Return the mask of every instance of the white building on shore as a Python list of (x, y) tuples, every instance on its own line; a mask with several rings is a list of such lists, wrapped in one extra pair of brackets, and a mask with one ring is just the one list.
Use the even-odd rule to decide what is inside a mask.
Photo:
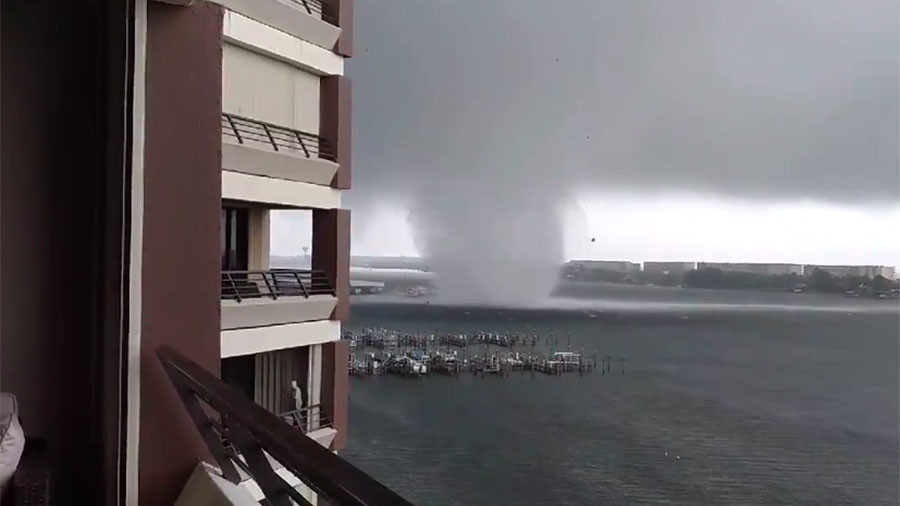
[(799, 264), (779, 263), (732, 263), (710, 262), (699, 262), (697, 268), (700, 269), (716, 269), (725, 272), (734, 272), (749, 273), (763, 275), (785, 275), (792, 274), (801, 275), (803, 271), (803, 267)]
[(870, 265), (804, 265), (803, 269), (804, 275), (809, 276), (817, 269), (826, 272), (834, 277), (848, 277), (852, 276), (873, 278), (880, 275), (885, 278), (892, 280), (896, 280), (896, 269), (892, 266)]

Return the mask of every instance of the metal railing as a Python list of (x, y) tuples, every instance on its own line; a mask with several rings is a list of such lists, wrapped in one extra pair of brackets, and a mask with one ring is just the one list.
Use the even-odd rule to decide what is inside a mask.
[(326, 140), (318, 135), (228, 113), (222, 112), (222, 123), (223, 135), (233, 138), (240, 144), (254, 143), (266, 145), (275, 151), (288, 151), (294, 154), (311, 158), (318, 158), (335, 161), (335, 153), (332, 147)]
[(245, 299), (260, 298), (266, 297), (275, 300), (282, 296), (299, 296), (308, 297), (312, 295), (336, 295), (335, 290), (327, 276), (322, 270), (273, 269), (265, 271), (222, 271), (221, 276), (221, 298), (240, 302)]
[(323, 408), (319, 405), (315, 405), (277, 415), (292, 427), (305, 433), (308, 433), (320, 429), (333, 427), (332, 422)]
[(315, 441), (299, 433), (277, 416), (249, 400), (233, 387), (226, 384), (198, 365), (169, 347), (164, 346), (156, 350), (157, 356), (178, 394), (180, 399), (220, 469), (224, 478), (235, 484), (242, 482), (238, 467), (254, 479), (265, 497), (265, 503), (274, 506), (307, 505), (311, 504), (300, 493), (277, 474), (268, 457), (275, 460), (317, 494), (324, 503), (336, 506), (412, 505), (403, 498)]
[(337, 27), (337, 22), (335, 16), (331, 13), (329, 8), (322, 3), (321, 0), (290, 0), (302, 10), (306, 11), (309, 15), (319, 16), (324, 21)]

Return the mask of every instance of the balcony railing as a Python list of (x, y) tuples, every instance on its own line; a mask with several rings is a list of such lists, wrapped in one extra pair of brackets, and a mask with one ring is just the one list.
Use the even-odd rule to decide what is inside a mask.
[(277, 152), (288, 152), (309, 158), (318, 158), (335, 161), (335, 152), (327, 141), (318, 135), (228, 113), (222, 113), (222, 123), (223, 135), (233, 138), (240, 144), (254, 144), (267, 146)]
[(274, 506), (309, 505), (308, 501), (276, 472), (268, 456), (275, 460), (312, 490), (328, 504), (340, 506), (411, 505), (406, 500), (315, 441), (299, 433), (269, 411), (247, 399), (233, 387), (226, 384), (198, 365), (165, 345), (157, 350), (157, 356), (178, 393), (180, 399), (220, 469), (224, 478), (235, 484), (242, 482), (238, 467), (255, 480), (264, 495), (266, 503)]
[(268, 298), (275, 300), (282, 296), (299, 296), (308, 297), (312, 295), (337, 295), (327, 276), (323, 271), (314, 270), (274, 269), (266, 271), (223, 271), (221, 275), (221, 299), (226, 300), (233, 300), (240, 302), (245, 299)]
[(305, 433), (308, 433), (320, 429), (333, 427), (331, 421), (323, 409), (320, 405), (313, 405), (299, 410), (295, 410), (277, 415), (292, 427)]
[(337, 27), (336, 19), (330, 11), (320, 0), (290, 0), (302, 10), (313, 16), (319, 17), (324, 21)]

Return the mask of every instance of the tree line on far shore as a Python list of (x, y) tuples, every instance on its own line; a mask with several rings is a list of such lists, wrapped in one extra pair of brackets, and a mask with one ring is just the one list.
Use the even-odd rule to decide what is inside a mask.
[(577, 269), (567, 268), (562, 272), (565, 277), (577, 280), (635, 284), (650, 284), (662, 286), (681, 286), (693, 288), (736, 289), (774, 291), (832, 293), (851, 293), (862, 296), (876, 296), (890, 293), (892, 289), (898, 288), (898, 282), (878, 275), (873, 278), (862, 276), (836, 277), (821, 269), (816, 269), (808, 276), (793, 274), (768, 275), (742, 272), (729, 272), (711, 268), (688, 271), (682, 274), (674, 273), (648, 273), (644, 271), (636, 271), (628, 273), (596, 269)]

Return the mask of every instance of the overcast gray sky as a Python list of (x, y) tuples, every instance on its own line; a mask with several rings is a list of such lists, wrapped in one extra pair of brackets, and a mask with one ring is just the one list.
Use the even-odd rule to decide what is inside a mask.
[(355, 87), (357, 188), (373, 197), (372, 187), (396, 188), (396, 180), (413, 173), (457, 177), (435, 167), (478, 173), (484, 166), (460, 167), (463, 162), (486, 157), (493, 163), (535, 156), (556, 165), (545, 170), (587, 176), (600, 187), (628, 185), (657, 190), (673, 187), (761, 197), (809, 197), (845, 201), (881, 199), (896, 202), (900, 194), (898, 167), (898, 18), (898, 2), (891, 0), (669, 0), (647, 1), (572, 0), (562, 3), (532, 0), (357, 0), (356, 57), (347, 64)]
[[(692, 252), (678, 234), (659, 236), (659, 243), (629, 250), (621, 247), (626, 238), (614, 229), (683, 214), (686, 226), (725, 243), (736, 240), (733, 231), (723, 232), (721, 223), (690, 218), (691, 209), (727, 213), (757, 236), (751, 245), (727, 254), (767, 258), (766, 242), (791, 235), (784, 223), (762, 226), (776, 208), (787, 223), (816, 216), (816, 209), (858, 231), (898, 226), (900, 217), (900, 9), (896, 0), (567, 0), (356, 0), (355, 56), (347, 65), (354, 84), (354, 188), (346, 200), (352, 209), (357, 245), (374, 235), (412, 243), (416, 251), (469, 262), (476, 256), (500, 261), (526, 249), (525, 267), (576, 254), (673, 256)], [(821, 254), (830, 245), (812, 243), (779, 253), (796, 255), (798, 260), (838, 256), (846, 261), (863, 261), (860, 249), (836, 255)], [(895, 240), (878, 239), (864, 251), (874, 263), (900, 260)], [(577, 247), (581, 231), (599, 239), (589, 247)]]

